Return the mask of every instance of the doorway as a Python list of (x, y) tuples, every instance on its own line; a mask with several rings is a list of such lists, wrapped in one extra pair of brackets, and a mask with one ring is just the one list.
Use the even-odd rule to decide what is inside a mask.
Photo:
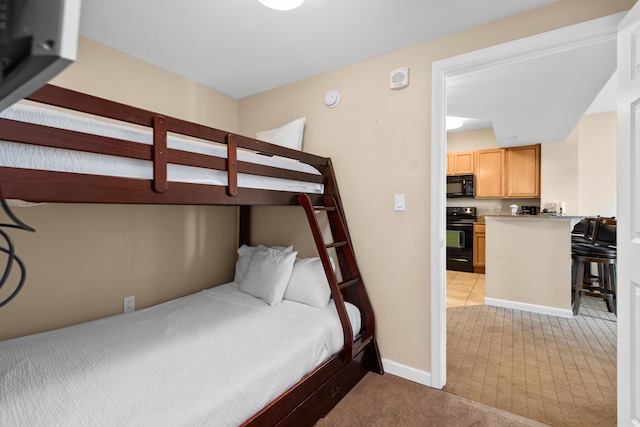
[(446, 129), (445, 125), (446, 111), (446, 78), (455, 76), (515, 61), (520, 61), (560, 51), (589, 45), (607, 38), (615, 39), (617, 25), (624, 14), (617, 14), (561, 29), (450, 58), (433, 63), (432, 72), (432, 115), (431, 176), (431, 239), (430, 243), (431, 255), (431, 375), (430, 385), (435, 388), (443, 388), (446, 383), (446, 318), (445, 209), (446, 204), (445, 191)]

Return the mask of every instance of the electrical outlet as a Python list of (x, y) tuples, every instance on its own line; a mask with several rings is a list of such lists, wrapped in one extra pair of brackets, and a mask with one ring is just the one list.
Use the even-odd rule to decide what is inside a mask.
[(129, 296), (124, 298), (124, 313), (134, 312), (135, 308), (135, 296)]
[(500, 213), (501, 211), (501, 205), (496, 205), (496, 209), (495, 207), (496, 213)]

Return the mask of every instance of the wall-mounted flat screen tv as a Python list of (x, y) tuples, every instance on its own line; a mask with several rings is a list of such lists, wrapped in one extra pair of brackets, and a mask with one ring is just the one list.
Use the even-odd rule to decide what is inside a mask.
[(76, 59), (79, 33), (80, 9), (80, 0), (0, 0), (0, 111), (36, 91)]

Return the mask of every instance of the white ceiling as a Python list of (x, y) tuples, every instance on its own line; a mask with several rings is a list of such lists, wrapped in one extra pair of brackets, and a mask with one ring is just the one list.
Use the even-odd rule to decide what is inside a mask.
[[(499, 146), (503, 147), (565, 140), (582, 116), (587, 113), (615, 110), (615, 79), (611, 79), (616, 67), (616, 41), (614, 39), (525, 60), (516, 61), (500, 66), (451, 77), (447, 81), (448, 115), (476, 119), (471, 125), (477, 128), (487, 124), (493, 128)], [(607, 90), (602, 91), (608, 81)]]
[[(82, 35), (238, 99), (436, 38), (513, 15), (557, 1), (551, 0), (306, 0), (300, 8), (284, 12), (267, 9), (255, 0), (189, 0), (182, 2), (163, 0), (83, 0), (80, 30)], [(485, 71), (464, 74), (447, 81), (448, 114), (475, 119), (461, 129), (492, 126), (501, 146), (560, 140), (569, 133), (603, 87), (615, 69), (615, 42), (589, 47)], [(610, 99), (616, 88), (604, 98), (602, 110), (613, 109)]]
[(333, 70), (393, 51), (552, 3), (557, 0), (307, 0), (297, 9), (290, 11), (276, 11), (266, 8), (255, 0), (150, 0), (83, 0), (80, 31), (82, 35), (236, 98), (240, 98)]

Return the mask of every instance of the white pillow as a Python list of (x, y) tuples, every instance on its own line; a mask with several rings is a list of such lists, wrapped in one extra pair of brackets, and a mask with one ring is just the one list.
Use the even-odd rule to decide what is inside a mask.
[(257, 132), (256, 139), (292, 149), (298, 150), (302, 150), (303, 132), (306, 117), (302, 117), (294, 120), (278, 128)]
[[(236, 283), (240, 283), (245, 275), (252, 255), (257, 247), (250, 246), (246, 245), (242, 245), (237, 251), (238, 255), (238, 259), (236, 263), (234, 280)], [(289, 252), (293, 252), (293, 246), (284, 247), (278, 246), (271, 247), (277, 250)], [(266, 247), (262, 245), (257, 246), (265, 249)]]
[(252, 256), (247, 270), (240, 284), (239, 289), (243, 292), (264, 300), (271, 305), (275, 305), (280, 304), (288, 284), (290, 280), (297, 252), (287, 252), (262, 246), (255, 249)]
[(329, 302), (331, 296), (331, 292), (320, 258), (296, 259), (290, 281), (287, 287), (284, 295), (284, 299), (303, 303), (315, 307), (325, 307)]

